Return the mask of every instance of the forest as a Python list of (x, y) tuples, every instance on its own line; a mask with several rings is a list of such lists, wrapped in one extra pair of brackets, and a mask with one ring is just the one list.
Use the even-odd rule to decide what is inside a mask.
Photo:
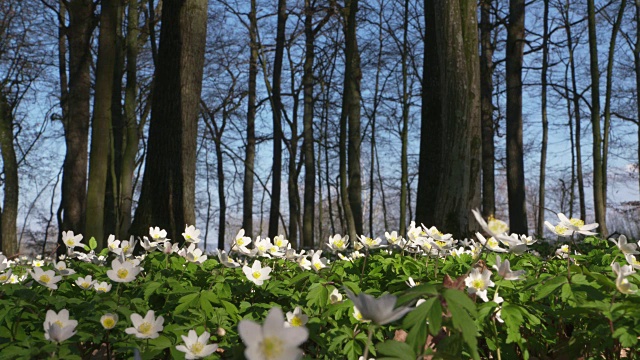
[(412, 221), (464, 238), (479, 229), (470, 210), (479, 208), (484, 216), (506, 219), (514, 233), (546, 237), (544, 223), (560, 213), (599, 224), (600, 235), (640, 236), (637, 219), (640, 206), (640, 1), (553, 0), (433, 0), (0, 0), (0, 150), (2, 158), (0, 221), (1, 251), (4, 255), (53, 253), (66, 230), (96, 238), (100, 250), (112, 233), (118, 239), (147, 235), (150, 226), (166, 229), (170, 239), (179, 239), (187, 224), (202, 230), (204, 250), (227, 249), (240, 228), (250, 237), (284, 235), (295, 248), (315, 248), (335, 234), (378, 236), (393, 230), (405, 237)]

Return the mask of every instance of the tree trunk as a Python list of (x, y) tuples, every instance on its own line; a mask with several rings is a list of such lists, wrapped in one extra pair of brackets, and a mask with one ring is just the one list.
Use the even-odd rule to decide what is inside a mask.
[(131, 229), (131, 233), (139, 235), (146, 234), (150, 226), (158, 226), (167, 230), (168, 237), (177, 242), (182, 242), (180, 234), (186, 225), (195, 225), (195, 174), (197, 135), (197, 121), (203, 72), (206, 34), (207, 0), (172, 0), (163, 2), (162, 22), (152, 105), (152, 114), (149, 129), (148, 147), (141, 193), (139, 203)]
[(493, 57), (494, 47), (491, 40), (492, 28), (490, 13), (492, 0), (482, 0), (480, 4), (481, 8), (481, 22), (480, 26), (481, 38), (481, 55), (480, 59), (481, 87), (481, 118), (482, 140), (482, 214), (487, 218), (495, 214), (495, 161), (494, 138), (493, 113), (493, 105), (492, 101), (493, 91)]
[(549, 1), (550, 0), (544, 0), (543, 21), (543, 37), (542, 42), (543, 54), (542, 61), (541, 82), (542, 86), (541, 93), (541, 106), (542, 128), (542, 138), (540, 164), (539, 189), (539, 194), (536, 230), (536, 235), (542, 238), (544, 230), (543, 226), (545, 219), (545, 195), (546, 167), (548, 136), (547, 101), (547, 78), (548, 56), (549, 49), (548, 44)]
[(457, 237), (467, 236), (476, 227), (469, 222), (470, 208), (480, 205), (479, 195), (480, 149), (480, 104), (478, 44), (477, 33), (476, 2), (468, 0), (459, 2), (439, 1), (425, 2), (426, 29), (425, 48), (427, 53), (423, 87), (423, 135), (429, 129), (430, 139), (421, 138), (421, 165), (426, 164), (427, 172), (420, 172), (424, 188), (418, 195), (419, 199), (416, 211), (416, 218), (421, 221), (417, 214), (422, 207), (427, 208), (425, 220), (427, 225), (433, 224)]
[(607, 236), (606, 217), (606, 195), (603, 191), (604, 179), (604, 172), (602, 158), (602, 140), (600, 122), (600, 85), (599, 81), (600, 74), (598, 66), (598, 56), (596, 30), (595, 7), (594, 0), (587, 0), (589, 45), (590, 61), (591, 85), (591, 120), (593, 139), (593, 182), (594, 206), (596, 221), (599, 225), (598, 229), (602, 236)]
[[(636, 101), (638, 122), (637, 137), (638, 141), (637, 145), (638, 165), (638, 171), (640, 174), (640, 1), (635, 1), (636, 39), (634, 53), (634, 66), (636, 78)], [(639, 192), (640, 190), (640, 175), (639, 177)]]
[(603, 137), (602, 160), (602, 171), (603, 173), (602, 190), (604, 206), (606, 213), (607, 193), (607, 177), (608, 159), (609, 141), (611, 114), (612, 82), (616, 40), (622, 21), (627, 2), (626, 0), (621, 0), (620, 7), (612, 29), (608, 52), (608, 56), (606, 80), (605, 100), (604, 111), (604, 130)]
[[(72, 230), (77, 233), (84, 232), (84, 218), (86, 202), (86, 189), (88, 154), (88, 138), (90, 111), (91, 77), (90, 66), (92, 58), (90, 42), (94, 27), (94, 6), (92, 0), (74, 0), (67, 3), (67, 10), (69, 14), (69, 24), (66, 30), (69, 46), (69, 79), (66, 103), (67, 115), (63, 120), (66, 148), (62, 184), (62, 205), (63, 217), (62, 230)], [(60, 249), (64, 250), (64, 246), (59, 236)]]
[(510, 230), (515, 233), (522, 234), (528, 234), (528, 229), (525, 196), (525, 185), (523, 151), (523, 145), (522, 94), (522, 74), (523, 54), (525, 38), (525, 0), (509, 0), (509, 16), (506, 57), (507, 116), (507, 179), (509, 207)]
[(358, 8), (358, 0), (349, 0), (345, 6), (346, 27), (345, 32), (345, 74), (342, 117), (348, 117), (348, 199), (351, 212), (353, 229), (349, 233), (363, 234), (362, 190), (360, 160), (361, 152), (361, 136), (360, 132), (361, 116), (361, 103), (360, 84), (362, 75), (360, 67), (360, 57), (358, 47), (356, 31), (357, 26), (356, 19)]
[(4, 185), (3, 194), (4, 196), (2, 209), (0, 217), (0, 251), (8, 257), (18, 254), (20, 250), (18, 246), (16, 230), (16, 226), (18, 211), (19, 188), (18, 169), (18, 165), (14, 145), (13, 123), (14, 125), (12, 109), (5, 94), (0, 91), (0, 149), (3, 163)]
[(247, 122), (247, 143), (245, 153), (243, 190), (243, 219), (242, 226), (247, 236), (253, 237), (253, 204), (255, 149), (256, 145), (255, 130), (256, 106), (256, 97), (258, 66), (258, 52), (256, 6), (256, 0), (251, 0), (251, 9), (249, 15), (250, 22), (249, 27), (250, 52), (249, 65), (249, 76)]
[(287, 14), (286, 0), (278, 0), (278, 11), (275, 56), (273, 67), (272, 95), (273, 133), (273, 154), (272, 181), (271, 200), (269, 216), (269, 223), (268, 236), (273, 239), (279, 232), (280, 205), (282, 162), (282, 114), (281, 89), (281, 80), (283, 57), (285, 42), (285, 29)]
[(127, 19), (127, 33), (125, 41), (126, 45), (126, 74), (125, 97), (124, 102), (125, 140), (123, 144), (121, 167), (119, 179), (117, 204), (119, 217), (119, 228), (118, 232), (119, 236), (123, 236), (127, 233), (132, 221), (133, 180), (134, 176), (136, 155), (138, 151), (139, 137), (139, 128), (136, 114), (137, 98), (137, 59), (140, 46), (138, 42), (139, 31), (138, 26), (138, 2), (135, 0), (129, 0)]
[(408, 139), (409, 112), (410, 108), (408, 89), (408, 66), (407, 62), (408, 52), (408, 37), (409, 15), (409, 0), (404, 0), (403, 36), (402, 51), (401, 58), (402, 64), (401, 68), (402, 74), (402, 123), (400, 135), (401, 147), (401, 163), (400, 220), (399, 228), (401, 236), (406, 236), (406, 224), (408, 181), (408, 161), (407, 157)]
[(101, 249), (105, 246), (103, 242), (104, 232), (105, 196), (109, 158), (110, 143), (112, 134), (112, 102), (116, 57), (116, 30), (119, 7), (112, 1), (107, 1), (102, 3), (100, 19), (100, 29), (96, 73), (94, 111), (92, 122), (91, 139), (91, 146), (86, 210), (89, 215), (86, 219), (85, 237), (95, 237)]
[(313, 117), (314, 107), (313, 92), (314, 88), (313, 69), (315, 57), (315, 52), (314, 48), (315, 36), (313, 29), (313, 10), (310, 0), (305, 0), (305, 18), (304, 22), (305, 28), (305, 60), (303, 70), (303, 123), (303, 135), (304, 139), (303, 146), (305, 172), (303, 202), (303, 219), (302, 238), (301, 242), (304, 248), (314, 248), (314, 243), (315, 194), (315, 160), (313, 126)]

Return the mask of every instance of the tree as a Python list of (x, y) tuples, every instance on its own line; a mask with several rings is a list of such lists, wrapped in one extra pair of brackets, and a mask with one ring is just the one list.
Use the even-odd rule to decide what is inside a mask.
[(603, 236), (607, 236), (606, 217), (606, 195), (604, 191), (604, 178), (605, 174), (603, 169), (602, 140), (600, 120), (600, 72), (598, 66), (598, 56), (594, 0), (587, 0), (588, 20), (588, 26), (590, 62), (591, 88), (591, 121), (593, 140), (593, 182), (594, 206), (596, 222), (599, 223), (599, 231)]
[(100, 29), (96, 73), (94, 111), (91, 129), (91, 147), (89, 165), (89, 172), (86, 209), (89, 215), (86, 219), (86, 227), (85, 231), (88, 236), (95, 237), (100, 248), (106, 247), (104, 223), (105, 217), (105, 196), (110, 147), (112, 126), (112, 99), (114, 92), (114, 81), (116, 62), (116, 33), (118, 17), (120, 6), (115, 1), (107, 1), (102, 3), (100, 18)]
[(545, 207), (545, 194), (546, 172), (546, 165), (548, 138), (547, 98), (547, 73), (548, 69), (549, 39), (549, 0), (543, 0), (544, 5), (543, 16), (542, 60), (541, 81), (542, 86), (541, 93), (541, 107), (542, 129), (542, 139), (540, 161), (539, 192), (538, 208), (536, 228), (536, 234), (542, 238), (544, 229), (543, 225), (544, 221)]
[(482, 216), (489, 217), (495, 214), (495, 166), (494, 133), (493, 116), (494, 106), (492, 102), (493, 90), (493, 58), (494, 46), (491, 39), (493, 24), (492, 26), (490, 13), (492, 2), (491, 0), (482, 0), (480, 4), (481, 10), (480, 35), (481, 46), (480, 67), (481, 95), (481, 124), (482, 146)]
[[(247, 122), (246, 131), (247, 142), (245, 151), (244, 168), (243, 195), (243, 216), (242, 227), (248, 236), (252, 236), (253, 232), (253, 211), (254, 171), (256, 140), (255, 130), (256, 110), (256, 98), (258, 66), (258, 46), (257, 33), (256, 0), (251, 0), (251, 6), (249, 14), (249, 46), (250, 50), (249, 65), (248, 95), (247, 112)], [(219, 245), (224, 247), (224, 243)]]
[(522, 89), (522, 68), (524, 52), (525, 34), (525, 0), (509, 0), (509, 21), (507, 27), (506, 74), (507, 98), (507, 178), (510, 227), (511, 231), (520, 234), (528, 234), (528, 229), (525, 195), (524, 158), (523, 150)]
[(159, 226), (167, 230), (168, 237), (179, 242), (181, 232), (185, 225), (193, 225), (195, 221), (195, 178), (197, 123), (202, 82), (206, 36), (207, 0), (164, 1), (161, 22), (161, 29), (150, 121), (148, 147), (141, 193), (138, 206), (130, 232), (139, 235), (145, 234), (150, 226)]
[(287, 10), (286, 0), (278, 0), (277, 32), (276, 37), (275, 55), (273, 67), (273, 78), (271, 95), (273, 122), (273, 151), (272, 184), (268, 235), (271, 239), (278, 235), (280, 212), (281, 180), (282, 168), (282, 114), (283, 108), (281, 98), (281, 88), (282, 66), (285, 42), (286, 8)]
[[(425, 2), (425, 16), (426, 28), (423, 79), (423, 93), (422, 130), (420, 153), (420, 168), (416, 212), (416, 221), (436, 225), (445, 231), (460, 237), (468, 235), (476, 226), (469, 221), (470, 209), (480, 206), (479, 192), (480, 154), (480, 105), (479, 68), (476, 8), (475, 1), (452, 2), (440, 0)], [(425, 136), (425, 129), (436, 136)]]
[[(64, 34), (68, 40), (69, 63), (68, 68), (68, 85), (63, 85), (61, 96), (61, 105), (63, 112), (62, 120), (64, 129), (66, 149), (62, 181), (62, 194), (61, 207), (63, 216), (61, 230), (72, 230), (77, 233), (84, 231), (84, 225), (88, 155), (88, 138), (90, 111), (91, 77), (90, 66), (92, 60), (90, 43), (92, 34), (95, 27), (94, 13), (95, 3), (91, 0), (73, 0), (66, 2), (61, 2), (61, 6), (66, 8), (69, 15), (69, 24), (64, 30)], [(64, 62), (60, 62), (61, 72), (63, 71)]]

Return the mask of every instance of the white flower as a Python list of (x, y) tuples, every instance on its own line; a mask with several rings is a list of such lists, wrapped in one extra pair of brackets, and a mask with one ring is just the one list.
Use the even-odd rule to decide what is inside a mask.
[(493, 237), (488, 238), (490, 239), (485, 239), (483, 235), (478, 232), (477, 231), (476, 235), (481, 244), (482, 244), (488, 249), (495, 252), (507, 252), (509, 251), (499, 246), (499, 242)]
[(364, 257), (365, 255), (356, 250), (357, 251), (353, 251), (350, 255), (350, 258), (353, 260)]
[(612, 267), (612, 271), (617, 275), (616, 282), (616, 286), (618, 290), (622, 293), (627, 294), (632, 294), (637, 292), (637, 287), (629, 282), (627, 278), (630, 275), (635, 273), (631, 265), (627, 265), (621, 266), (617, 261), (611, 265)]
[(246, 265), (243, 267), (243, 271), (247, 278), (254, 283), (259, 286), (263, 284), (265, 279), (266, 280), (270, 279), (270, 275), (271, 269), (270, 267), (262, 267), (261, 262), (257, 260), (255, 260), (251, 268)]
[(371, 322), (371, 320), (365, 319), (359, 309), (354, 304), (353, 309), (353, 317), (360, 322), (362, 322), (366, 323)]
[(223, 250), (219, 250), (217, 254), (219, 259), (220, 263), (226, 267), (232, 268), (236, 268), (242, 266), (238, 262), (228, 256), (226, 252)]
[(144, 235), (142, 239), (141, 246), (146, 250), (144, 251), (150, 252), (156, 250), (158, 245), (161, 242), (150, 242), (148, 238), (145, 236)]
[(54, 290), (59, 287), (55, 284), (63, 278), (60, 276), (56, 276), (54, 271), (52, 270), (43, 271), (40, 267), (34, 267), (32, 272), (30, 269), (29, 272), (33, 279), (39, 283), (49, 288)]
[(39, 267), (37, 268), (44, 266), (45, 264), (44, 260), (40, 259), (34, 259), (32, 262), (32, 266), (35, 267)]
[(94, 285), (94, 289), (98, 292), (106, 293), (110, 291), (112, 287), (112, 285), (107, 283), (108, 282), (101, 282), (99, 283), (95, 283)]
[[(501, 310), (502, 306), (498, 306), (494, 311), (494, 312), (496, 319), (497, 320), (501, 323), (504, 323), (504, 321), (501, 317)], [(499, 305), (500, 304), (505, 300), (497, 294), (499, 293), (496, 291), (494, 294), (493, 300), (492, 301)]]
[(360, 312), (364, 319), (370, 320), (379, 325), (383, 325), (398, 320), (414, 308), (404, 306), (395, 308), (397, 297), (390, 294), (386, 294), (376, 299), (376, 298), (363, 292), (357, 295), (357, 296), (347, 288), (345, 288), (348, 297), (353, 301), (354, 305)]
[(633, 267), (633, 269), (640, 269), (640, 262), (634, 255), (630, 254), (625, 254), (625, 258), (627, 261), (629, 265)]
[(1, 254), (0, 255), (0, 271), (3, 271), (9, 266), (7, 257), (5, 255)]
[(84, 246), (81, 242), (82, 238), (83, 240), (83, 236), (84, 235), (80, 234), (74, 236), (74, 232), (72, 231), (66, 231), (68, 232), (63, 231), (62, 234), (62, 240), (69, 250), (74, 250), (72, 249), (76, 247), (80, 247)]
[(279, 236), (275, 236), (273, 240), (273, 245), (277, 246), (278, 248), (282, 249), (286, 248), (289, 244), (289, 241), (285, 239), (283, 235), (277, 235)]
[(466, 277), (465, 282), (469, 294), (476, 294), (486, 302), (488, 302), (487, 293), (487, 288), (495, 285), (490, 278), (492, 273), (488, 269), (484, 269), (481, 273), (478, 268), (474, 268), (474, 270)]
[(165, 240), (167, 235), (167, 231), (158, 227), (150, 227), (149, 230), (149, 234), (151, 238), (155, 241), (158, 241)]
[(92, 280), (92, 276), (90, 275), (85, 276), (87, 277), (79, 277), (76, 281), (75, 283), (80, 287), (85, 290), (86, 290), (92, 287), (96, 284), (96, 280)]
[(280, 308), (274, 307), (269, 312), (262, 326), (250, 320), (242, 320), (238, 326), (238, 333), (246, 346), (245, 357), (249, 360), (289, 360), (300, 359), (304, 352), (298, 347), (308, 339), (308, 330), (304, 327), (285, 327), (283, 314)]
[(568, 258), (569, 256), (569, 252), (570, 250), (568, 245), (566, 243), (556, 250), (555, 254), (560, 257), (564, 259)]
[(413, 278), (411, 277), (409, 277), (405, 283), (411, 288), (415, 287), (417, 285)]
[(584, 221), (580, 219), (574, 218), (568, 219), (563, 213), (558, 213), (557, 215), (560, 220), (560, 223), (568, 229), (576, 233), (579, 233), (585, 235), (596, 235), (596, 233), (590, 230), (596, 229), (599, 225), (598, 223), (587, 224), (585, 225)]
[(100, 318), (100, 322), (104, 329), (109, 330), (114, 328), (118, 320), (118, 315), (116, 314), (107, 313)]
[(505, 234), (509, 231), (508, 225), (504, 222), (500, 220), (496, 219), (492, 216), (489, 217), (489, 222), (485, 221), (481, 214), (479, 210), (473, 208), (472, 212), (476, 220), (482, 228), (484, 230), (492, 237), (496, 237), (499, 235)]
[(510, 268), (510, 263), (508, 259), (506, 259), (502, 263), (499, 254), (496, 257), (496, 264), (492, 266), (498, 273), (502, 277), (506, 280), (521, 280), (521, 276), (526, 272), (524, 270), (512, 271)]
[(4, 272), (0, 272), (0, 284), (10, 282), (10, 281), (14, 275), (12, 275), (12, 269), (10, 268)]
[(261, 239), (259, 236), (255, 241), (254, 246), (255, 250), (257, 251), (256, 255), (266, 257), (270, 257), (269, 251), (273, 246), (269, 237)]
[(191, 225), (185, 227), (185, 232), (181, 234), (184, 238), (186, 242), (195, 243), (201, 242), (199, 237), (200, 235), (200, 230), (196, 229), (195, 226)]
[(399, 237), (396, 231), (392, 231), (391, 233), (387, 232), (385, 232), (385, 237), (387, 240), (388, 244), (393, 245), (398, 245), (402, 238), (401, 236)]
[(301, 308), (300, 307), (296, 307), (293, 312), (287, 312), (286, 314), (286, 318), (287, 320), (285, 324), (285, 327), (298, 327), (306, 325), (308, 321), (308, 316), (302, 312)]
[(179, 246), (177, 243), (173, 244), (169, 241), (163, 241), (158, 244), (157, 249), (164, 253), (168, 255), (178, 251), (179, 250)]
[(248, 237), (244, 236), (245, 232), (244, 229), (240, 229), (238, 233), (235, 238), (234, 244), (232, 246), (231, 250), (244, 253), (248, 253), (250, 251), (246, 248), (252, 241), (250, 237)]
[(336, 288), (335, 287), (331, 293), (330, 292), (329, 299), (330, 303), (333, 304), (341, 302), (343, 298), (342, 294), (340, 294), (339, 290)]
[(320, 258), (321, 254), (322, 254), (322, 250), (321, 250), (314, 252), (314, 253), (311, 260), (312, 265), (314, 270), (317, 272), (326, 267), (327, 267), (327, 259), (325, 258)]
[(63, 309), (58, 313), (52, 310), (47, 311), (45, 320), (43, 325), (44, 329), (44, 335), (45, 339), (59, 343), (68, 339), (76, 333), (75, 329), (78, 323), (77, 320), (73, 320), (69, 319), (69, 313), (67, 309)]
[(207, 260), (207, 255), (203, 255), (203, 253), (201, 249), (197, 248), (195, 243), (191, 243), (191, 244), (187, 249), (185, 256), (185, 258), (187, 261), (196, 263), (201, 264), (205, 261)]
[(452, 234), (444, 234), (440, 231), (434, 226), (428, 229), (423, 225), (422, 225), (426, 232), (428, 237), (432, 238), (435, 241), (439, 241), (446, 242), (452, 238)]
[(112, 280), (116, 282), (130, 282), (134, 280), (141, 270), (141, 268), (126, 260), (122, 261), (119, 259), (114, 259), (112, 262), (112, 269), (107, 271), (107, 276)]
[(375, 239), (362, 235), (364, 236), (358, 236), (360, 243), (365, 247), (369, 249), (373, 249), (381, 247), (381, 241), (383, 241), (379, 238), (375, 238)]
[(119, 249), (120, 245), (120, 240), (118, 240), (114, 237), (116, 236), (112, 234), (108, 236), (107, 242), (107, 246), (110, 252), (116, 252), (116, 249)]
[(346, 235), (343, 237), (339, 234), (335, 234), (334, 236), (330, 236), (328, 246), (331, 250), (336, 251), (344, 251), (348, 247), (349, 241), (349, 237), (350, 236)]
[(618, 238), (618, 242), (613, 239), (608, 239), (611, 241), (618, 247), (623, 254), (638, 254), (638, 244), (634, 243), (628, 243), (625, 235), (620, 235)]
[(140, 315), (136, 313), (131, 314), (130, 318), (133, 326), (125, 329), (126, 334), (134, 335), (139, 338), (144, 339), (153, 339), (159, 337), (159, 332), (163, 330), (163, 326), (164, 318), (160, 315), (156, 320), (154, 310), (149, 310), (144, 318)]
[(311, 270), (312, 263), (308, 259), (306, 256), (300, 256), (296, 261), (301, 268), (305, 270)]
[(185, 353), (185, 359), (198, 359), (206, 357), (210, 355), (218, 349), (218, 344), (208, 344), (210, 333), (206, 331), (203, 332), (202, 335), (198, 336), (196, 330), (190, 330), (188, 336), (181, 336), (185, 344), (176, 346), (177, 350)]
[(67, 268), (65, 261), (59, 261), (59, 262), (55, 264), (55, 269), (60, 275), (65, 276), (71, 275), (76, 273), (75, 270)]

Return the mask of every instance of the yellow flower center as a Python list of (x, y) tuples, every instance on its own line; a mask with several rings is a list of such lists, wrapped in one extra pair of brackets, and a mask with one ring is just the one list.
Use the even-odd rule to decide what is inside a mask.
[(488, 247), (492, 248), (496, 248), (499, 245), (496, 239), (492, 237), (488, 239), (487, 242)]
[(568, 229), (565, 227), (561, 225), (557, 225), (555, 228), (555, 232), (561, 235), (565, 233)]
[(374, 242), (372, 238), (366, 238), (365, 240), (366, 244), (370, 246), (374, 244)]
[(191, 347), (191, 349), (190, 349), (193, 354), (200, 354), (204, 348), (204, 344), (203, 344), (199, 342), (195, 342)]
[(570, 222), (573, 226), (575, 226), (579, 228), (583, 226), (584, 226), (584, 221), (579, 219), (573, 218), (572, 219), (571, 217)]
[(492, 216), (489, 217), (488, 228), (494, 233), (504, 233), (508, 231), (508, 226), (505, 222), (496, 219)]
[(324, 265), (320, 262), (315, 262), (317, 263), (314, 263), (315, 268), (318, 270), (322, 269), (322, 265)]
[(64, 326), (64, 324), (59, 320), (58, 320), (53, 323), (56, 325), (57, 325), (61, 328), (65, 327)]
[(105, 329), (112, 329), (115, 325), (115, 319), (111, 317), (108, 317), (103, 320), (102, 324)]
[(129, 271), (126, 269), (122, 268), (117, 271), (117, 277), (121, 279), (125, 279), (128, 275)]
[(291, 321), (291, 326), (297, 327), (302, 326), (304, 325), (302, 319), (300, 317), (296, 316), (294, 316)]
[(0, 277), (0, 281), (4, 282), (4, 280), (5, 282), (8, 278), (6, 274), (1, 274)]
[(150, 333), (152, 329), (152, 325), (148, 322), (144, 322), (139, 326), (138, 331), (141, 333), (146, 335)]
[(485, 287), (485, 283), (484, 280), (480, 279), (476, 279), (472, 281), (471, 286), (476, 289), (482, 289)]
[(283, 344), (282, 340), (274, 336), (269, 337), (265, 337), (259, 345), (260, 351), (264, 356), (264, 358), (268, 360), (272, 360), (279, 359), (282, 354), (283, 350)]
[(568, 253), (569, 252), (569, 248), (568, 245), (562, 245), (561, 247), (561, 251), (565, 253)]
[(68, 239), (66, 242), (67, 245), (69, 246), (73, 246), (74, 244), (74, 243), (73, 239)]
[(442, 241), (436, 241), (436, 244), (440, 247), (442, 247), (446, 246), (446, 242)]
[(85, 281), (85, 282), (82, 283), (81, 286), (82, 287), (85, 289), (88, 289), (89, 288), (91, 284), (90, 283)]
[(122, 250), (124, 253), (129, 252), (127, 251), (131, 248), (129, 247), (131, 246), (127, 245), (123, 247)]
[[(640, 266), (640, 261), (636, 259), (635, 258), (634, 256), (633, 260), (633, 264), (637, 266)], [(0, 276), (0, 280), (2, 279)]]
[(40, 281), (45, 283), (49, 283), (51, 279), (48, 275), (44, 274), (46, 275), (41, 275), (39, 279)]
[(190, 240), (191, 238), (192, 237), (188, 234), (185, 236), (186, 240)]
[(261, 272), (257, 271), (253, 272), (252, 276), (256, 279), (259, 279), (261, 276)]
[(102, 292), (106, 292), (107, 291), (106, 287), (98, 287), (97, 290)]
[(344, 243), (342, 239), (335, 241), (334, 244), (337, 248), (342, 248), (344, 247)]

